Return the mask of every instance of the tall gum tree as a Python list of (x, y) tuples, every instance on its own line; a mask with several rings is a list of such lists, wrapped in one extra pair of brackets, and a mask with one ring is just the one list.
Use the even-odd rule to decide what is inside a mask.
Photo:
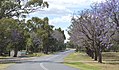
[[(4, 18), (9, 19), (9, 18), (18, 17), (16, 18), (22, 17), (26, 17), (26, 15), (33, 12), (42, 10), (45, 6), (46, 7), (48, 8), (49, 4), (46, 2), (42, 0), (0, 0), (0, 20)], [(18, 38), (18, 35), (15, 34), (19, 34), (22, 32), (19, 32), (19, 31), (15, 29), (16, 30), (12, 30), (12, 35), (16, 36), (12, 38), (14, 38), (15, 41), (15, 38)], [(18, 48), (16, 45), (16, 47), (15, 51), (16, 49), (15, 53), (14, 57), (18, 56), (17, 55), (18, 50), (17, 49)], [(15, 24), (17, 24), (22, 23), (20, 21)], [(8, 22), (9, 23), (12, 21)]]

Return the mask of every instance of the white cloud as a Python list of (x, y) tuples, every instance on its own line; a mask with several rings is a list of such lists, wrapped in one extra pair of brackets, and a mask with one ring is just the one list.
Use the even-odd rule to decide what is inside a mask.
[(39, 13), (43, 14), (47, 14), (45, 13), (52, 15), (50, 14), (60, 15), (58, 14), (62, 15), (66, 14), (70, 14), (72, 12), (68, 9), (63, 8), (65, 9), (62, 8), (62, 9), (55, 8), (50, 8), (44, 11), (39, 11)]
[(71, 18), (71, 15), (66, 15), (68, 16), (63, 16), (56, 18), (50, 20), (50, 24), (54, 25), (55, 24), (60, 24), (70, 22)]
[[(105, 0), (43, 0), (46, 1), (49, 3), (49, 8), (45, 8), (44, 11), (39, 11), (31, 14), (31, 18), (32, 16), (43, 17), (49, 17), (50, 21), (50, 24), (55, 26), (56, 28), (60, 27), (64, 30), (68, 29), (66, 28), (69, 27), (71, 23), (70, 24), (72, 12), (73, 14), (75, 10), (75, 12), (76, 12), (86, 8), (90, 8), (88, 7), (92, 4), (90, 3), (96, 2), (100, 2)], [(65, 31), (65, 34), (68, 40), (69, 36), (68, 33)]]
[[(84, 5), (89, 5), (94, 2), (100, 2), (105, 0), (45, 0), (43, 1), (47, 1), (51, 7), (54, 7), (62, 8), (62, 6), (65, 7), (70, 7), (68, 6), (72, 7), (76, 5), (81, 5), (86, 6)], [(55, 5), (56, 6), (54, 6), (54, 5)], [(58, 5), (59, 5), (59, 6), (58, 7)]]
[(36, 15), (37, 13), (38, 16), (46, 14), (49, 16), (49, 15), (52, 16), (56, 15), (60, 16), (58, 15), (63, 16), (68, 14), (72, 14), (74, 11), (78, 11), (86, 8), (89, 8), (90, 4), (94, 2), (100, 2), (104, 0), (43, 0), (46, 1), (49, 3), (49, 8), (45, 8), (44, 11), (39, 11), (32, 15)]
[(66, 37), (66, 41), (68, 41), (69, 36), (66, 30), (67, 28), (68, 27), (69, 27), (71, 23), (70, 24), (71, 19), (71, 15), (65, 15), (67, 16), (63, 16), (56, 18), (50, 20), (50, 24), (55, 26), (55, 28), (57, 28), (61, 27), (64, 31)]
[[(55, 17), (57, 18), (50, 19), (50, 24), (54, 25), (56, 28), (60, 27), (64, 30), (68, 29), (66, 28), (69, 27), (71, 23), (70, 24), (71, 18), (71, 13), (75, 12), (73, 11), (78, 11), (79, 9), (83, 10), (82, 9), (89, 7), (91, 3), (96, 2), (100, 2), (104, 0), (46, 0), (44, 1), (48, 1), (49, 5), (49, 8), (47, 12), (49, 13), (49, 15), (53, 14), (60, 15), (60, 17)], [(65, 31), (66, 38), (68, 39), (69, 37), (68, 33)], [(46, 13), (45, 11), (44, 13)]]
[(32, 15), (36, 15), (37, 13), (37, 16), (44, 15), (44, 14), (51, 15), (58, 15), (63, 16), (67, 14), (71, 14), (75, 11), (77, 11), (81, 10), (85, 8), (88, 8), (89, 7), (91, 3), (95, 2), (99, 2), (104, 0), (44, 0), (47, 1), (49, 4), (49, 8), (45, 8), (44, 10), (33, 13)]

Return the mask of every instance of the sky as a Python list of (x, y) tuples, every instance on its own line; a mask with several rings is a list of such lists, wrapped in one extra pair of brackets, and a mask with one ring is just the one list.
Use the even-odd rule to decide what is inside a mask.
[(73, 14), (74, 13), (78, 13), (78, 12), (83, 10), (85, 9), (89, 9), (91, 4), (95, 2), (101, 2), (104, 0), (43, 0), (46, 1), (49, 3), (49, 8), (44, 8), (44, 9), (30, 14), (29, 17), (29, 18), (34, 17), (40, 17), (38, 18), (48, 17), (49, 19), (49, 24), (55, 26), (55, 28), (59, 28), (60, 27), (65, 31), (65, 35), (67, 39), (66, 40), (65, 42), (68, 41), (69, 36), (67, 32), (68, 27), (71, 25), (71, 18)]

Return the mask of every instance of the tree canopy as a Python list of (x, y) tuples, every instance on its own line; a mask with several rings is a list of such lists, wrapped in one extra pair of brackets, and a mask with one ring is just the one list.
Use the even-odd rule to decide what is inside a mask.
[(51, 25), (49, 25), (49, 21), (48, 17), (44, 17), (43, 19), (36, 17), (32, 17), (32, 18), (27, 20), (23, 19), (19, 20), (19, 18), (24, 17), (26, 17), (27, 14), (34, 12), (39, 11), (46, 7), (47, 9), (49, 6), (50, 5), (46, 2), (42, 0), (0, 0), (0, 55), (4, 55), (4, 53), (8, 53), (12, 50), (14, 50), (14, 57), (18, 57), (17, 56), (18, 51), (23, 50), (25, 50), (29, 53), (40, 52), (44, 52), (42, 53), (48, 54), (50, 52), (52, 53), (58, 51), (63, 50), (61, 46), (62, 44), (63, 46), (65, 38), (64, 33), (64, 31), (60, 29), (59, 31), (57, 30), (61, 36), (60, 38), (63, 37), (62, 41), (63, 42), (59, 44), (60, 41), (55, 37), (51, 34), (53, 34), (55, 30), (53, 28), (55, 27)]
[(97, 60), (98, 56), (99, 58), (98, 62), (102, 63), (102, 52), (104, 51), (108, 51), (106, 50), (110, 51), (112, 47), (114, 47), (116, 43), (116, 48), (119, 48), (117, 45), (117, 43), (119, 43), (117, 36), (119, 35), (119, 31), (118, 33), (119, 28), (119, 24), (118, 22), (119, 18), (118, 14), (119, 16), (119, 0), (106, 0), (105, 2), (93, 4), (91, 7), (91, 9), (84, 10), (80, 12), (80, 15), (73, 16), (71, 22), (72, 20), (72, 23), (70, 27), (69, 26), (70, 41), (77, 45), (86, 49), (86, 53), (90, 56), (96, 60)]

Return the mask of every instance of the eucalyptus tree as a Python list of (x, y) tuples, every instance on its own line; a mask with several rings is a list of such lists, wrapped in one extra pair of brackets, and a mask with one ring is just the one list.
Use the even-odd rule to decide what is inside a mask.
[[(9, 50), (12, 49), (10, 50), (14, 50), (15, 54), (14, 55), (15, 58), (17, 55), (18, 50), (23, 49), (20, 47), (24, 47), (23, 46), (24, 39), (23, 41), (24, 38), (22, 34), (22, 30), (20, 28), (22, 27), (19, 27), (18, 21), (11, 18), (7, 19), (5, 18), (0, 20), (1, 22), (0, 23), (2, 32), (3, 30), (4, 32), (3, 31), (1, 36), (4, 36), (2, 37), (6, 39), (1, 39), (1, 41), (4, 41), (4, 45), (5, 44), (7, 44), (3, 47), (7, 48), (7, 46), (9, 46)], [(0, 49), (3, 50), (3, 48)], [(3, 42), (0, 42), (1, 43), (3, 43)]]
[(3, 18), (7, 18), (5, 17), (9, 18), (17, 16), (16, 17), (24, 16), (29, 13), (37, 11), (40, 9), (40, 10), (45, 7), (48, 7), (49, 6), (47, 2), (45, 2), (42, 0), (0, 0), (0, 19)]
[(63, 30), (60, 28), (56, 29), (55, 29), (52, 34), (52, 37), (57, 40), (56, 41), (57, 46), (55, 46), (56, 51), (63, 50), (65, 49), (64, 42), (64, 41), (66, 38), (65, 37), (64, 30)]
[[(23, 43), (25, 46), (25, 39), (24, 35), (28, 37), (29, 34), (27, 33), (28, 29), (25, 30), (24, 27), (25, 29), (25, 24), (21, 22), (23, 21), (17, 20), (17, 21), (13, 19), (10, 18), (13, 18), (26, 17), (26, 15), (33, 12), (38, 11), (44, 8), (45, 7), (49, 8), (47, 7), (50, 5), (46, 2), (42, 0), (0, 0), (0, 15), (1, 23), (5, 22), (4, 23), (4, 25), (3, 23), (4, 27), (8, 24), (8, 26), (12, 26), (11, 20), (12, 22), (12, 20), (16, 22), (13, 23), (17, 23), (15, 24), (17, 25), (9, 28), (8, 27), (6, 28), (11, 29), (11, 33), (7, 35), (11, 35), (8, 37), (11, 37), (10, 41), (13, 45), (13, 43), (19, 46), (21, 45), (22, 47)], [(16, 49), (13, 49), (17, 51), (15, 51), (15, 55), (14, 55), (16, 58), (17, 54), (18, 48), (17, 46), (13, 47)], [(1, 32), (1, 36), (5, 36), (4, 35), (4, 33), (6, 34), (10, 32), (2, 33), (4, 32)], [(3, 40), (8, 41), (10, 40), (2, 39), (2, 37), (1, 38), (1, 42), (2, 44)], [(17, 42), (18, 40), (18, 43), (17, 44), (14, 42)], [(3, 50), (1, 47), (0, 50)], [(4, 30), (2, 29), (3, 27), (0, 29)], [(5, 18), (7, 19), (2, 19)], [(10, 45), (9, 43), (8, 45)], [(29, 45), (31, 45), (30, 43)], [(30, 39), (29, 40), (30, 42)]]
[(50, 45), (51, 34), (53, 30), (53, 26), (49, 25), (48, 18), (47, 17), (43, 19), (42, 19), (35, 17), (31, 18), (33, 19), (28, 20), (26, 24), (28, 26), (26, 27), (29, 31), (30, 37), (31, 38), (33, 42), (34, 48), (35, 49), (38, 51), (38, 47), (40, 51), (41, 49), (44, 53), (48, 54), (49, 49)]
[[(8, 42), (7, 38), (8, 40), (8, 35), (10, 35), (10, 34), (6, 29), (8, 26), (8, 24), (4, 24), (2, 21), (6, 20), (5, 19), (1, 19), (3, 20), (0, 20), (0, 55), (4, 55), (1, 53), (5, 53), (3, 52), (7, 49), (6, 48)], [(6, 34), (7, 33), (9, 34)]]
[(43, 49), (45, 54), (48, 54), (49, 50), (49, 49), (51, 46), (49, 45), (52, 45), (50, 42), (53, 38), (51, 35), (53, 31), (53, 27), (55, 26), (49, 25), (49, 19), (47, 17), (43, 19), (44, 23), (43, 28), (44, 31), (45, 29), (45, 34), (42, 36), (45, 37), (41, 40), (43, 40)]

